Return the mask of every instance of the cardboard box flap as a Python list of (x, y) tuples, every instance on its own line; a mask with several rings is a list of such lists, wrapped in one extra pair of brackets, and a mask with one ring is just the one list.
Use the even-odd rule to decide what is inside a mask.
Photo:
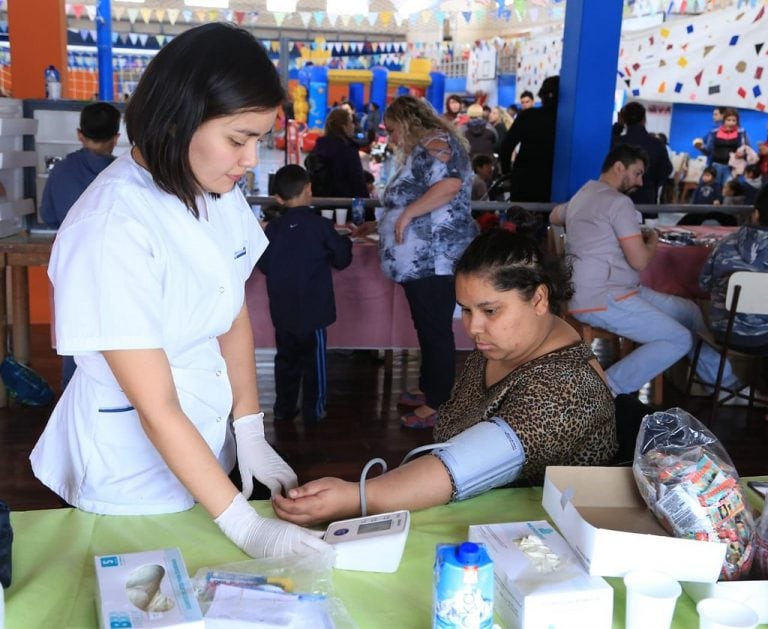
[(591, 574), (602, 576), (622, 576), (633, 569), (649, 569), (662, 571), (680, 580), (703, 582), (713, 582), (718, 579), (725, 555), (726, 544), (674, 538), (668, 535), (648, 509), (637, 489), (631, 468), (581, 467), (547, 467), (542, 505)]

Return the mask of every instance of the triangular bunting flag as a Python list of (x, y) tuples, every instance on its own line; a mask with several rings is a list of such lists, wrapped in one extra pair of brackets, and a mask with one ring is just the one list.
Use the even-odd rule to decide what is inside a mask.
[(357, 26), (361, 26), (363, 21), (365, 18), (365, 16), (361, 14), (357, 14), (353, 16), (353, 18), (356, 25)]
[(420, 12), (420, 17), (423, 24), (427, 24), (431, 21), (432, 15), (430, 11), (426, 10)]
[(72, 13), (72, 4), (70, 3), (65, 3), (65, 15), (68, 15)]
[(133, 32), (129, 32), (128, 35), (130, 43), (135, 46), (138, 42), (138, 35)]
[(182, 16), (185, 22), (185, 23), (189, 23), (191, 20), (193, 16), (193, 12), (187, 9), (182, 11)]
[(367, 16), (368, 23), (372, 26), (374, 26), (375, 25), (378, 18), (378, 12), (369, 12)]
[(111, 34), (111, 40), (113, 45), (117, 44), (119, 40), (119, 35), (116, 31), (112, 31)]
[(233, 11), (230, 9), (223, 11), (224, 21), (229, 22), (233, 22)]
[(165, 14), (166, 10), (164, 9), (156, 9), (154, 13), (155, 14), (155, 18), (158, 23), (162, 23), (165, 17)]
[(95, 5), (86, 5), (85, 9), (89, 19), (92, 21), (94, 21), (96, 17), (97, 10), (97, 6)]
[(276, 24), (279, 27), (281, 27), (285, 19), (286, 15), (286, 13), (282, 12), (274, 12), (272, 14)]
[(472, 16), (472, 12), (470, 11), (462, 11), (461, 13), (465, 20), (467, 24), (469, 24), (471, 20)]
[(703, 70), (702, 70), (694, 76), (694, 80), (695, 80), (697, 86), (700, 86), (701, 82), (701, 79), (703, 74)]
[(325, 12), (323, 11), (314, 11), (313, 14), (314, 19), (317, 26), (323, 25), (322, 24), (325, 16)]
[(251, 25), (255, 25), (258, 21), (259, 17), (259, 12), (257, 11), (250, 11), (248, 15), (249, 22)]
[(162, 48), (165, 44), (167, 37), (166, 35), (162, 34), (157, 34), (156, 33), (155, 38), (158, 43), (159, 47), (161, 47)]
[(337, 14), (327, 14), (327, 17), (331, 28), (335, 28), (339, 17)]
[(146, 47), (149, 35), (147, 34), (141, 33), (143, 34), (139, 34), (139, 42), (141, 43), (142, 47)]
[(149, 24), (152, 14), (153, 10), (150, 8), (142, 8), (140, 11), (143, 20), (145, 24)]
[(84, 9), (84, 5), (82, 4), (76, 4), (72, 6), (72, 8), (74, 15), (77, 19), (80, 19), (83, 13)]
[(234, 10), (234, 15), (235, 23), (239, 25), (241, 25), (243, 22), (245, 18), (245, 11), (237, 10), (235, 12)]
[(128, 8), (127, 11), (128, 18), (130, 23), (133, 24), (135, 23), (137, 19), (139, 14), (139, 10), (135, 8)]
[(351, 19), (351, 15), (342, 15), (340, 17), (342, 24), (345, 28), (349, 27), (349, 26)]
[(79, 32), (80, 37), (83, 43), (85, 43), (89, 40), (90, 36), (90, 31), (87, 29), (80, 29)]
[(167, 13), (168, 20), (171, 25), (173, 25), (176, 23), (180, 10), (178, 9), (169, 9), (168, 8)]
[(393, 13), (389, 11), (379, 12), (379, 18), (383, 26), (386, 27), (390, 24), (393, 16)]
[(121, 20), (125, 12), (125, 7), (121, 6), (116, 6), (112, 8), (112, 18), (115, 22)]
[(303, 12), (299, 12), (299, 16), (304, 27), (304, 28), (308, 28), (309, 26), (310, 21), (312, 17), (312, 13), (311, 12), (301, 11)]
[(204, 23), (206, 20), (207, 15), (205, 10), (201, 9), (195, 11), (195, 16), (198, 22)]
[(219, 11), (215, 9), (212, 9), (207, 12), (207, 21), (210, 22), (214, 22), (219, 21)]
[(401, 27), (404, 21), (407, 20), (407, 15), (404, 14), (399, 12), (396, 12), (394, 16), (395, 21), (398, 27)]

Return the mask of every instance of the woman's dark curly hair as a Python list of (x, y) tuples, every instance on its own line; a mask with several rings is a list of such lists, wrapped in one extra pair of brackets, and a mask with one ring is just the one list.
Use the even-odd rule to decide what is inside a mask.
[(549, 309), (554, 314), (560, 314), (560, 305), (572, 298), (571, 270), (562, 259), (549, 256), (543, 252), (538, 242), (522, 229), (514, 233), (500, 228), (493, 228), (479, 235), (472, 241), (456, 264), (455, 275), (477, 275), (487, 279), (498, 291), (516, 290), (527, 300), (531, 299), (539, 286), (543, 285), (548, 289)]

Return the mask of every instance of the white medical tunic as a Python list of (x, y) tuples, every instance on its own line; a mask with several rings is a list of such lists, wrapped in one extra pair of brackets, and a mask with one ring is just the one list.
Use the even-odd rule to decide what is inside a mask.
[(193, 505), (193, 497), (175, 477), (147, 437), (134, 410), (117, 383), (101, 352), (106, 350), (162, 348), (167, 354), (181, 406), (217, 457), (222, 454), (233, 400), (231, 387), (217, 338), (229, 330), (244, 301), (244, 285), (268, 240), (239, 190), (199, 201), (208, 211), (197, 220), (177, 198), (156, 187), (150, 175), (126, 153), (100, 174), (72, 208), (56, 236), (48, 271), (54, 290), (56, 343), (59, 354), (74, 355), (78, 368), (54, 410), (46, 428), (30, 457), (35, 476), (70, 504), (87, 511), (105, 514), (152, 514), (184, 511)]

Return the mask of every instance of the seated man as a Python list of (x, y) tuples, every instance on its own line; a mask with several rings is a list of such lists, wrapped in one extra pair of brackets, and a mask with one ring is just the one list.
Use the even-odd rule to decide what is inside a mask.
[[(658, 233), (652, 230), (641, 232), (640, 216), (627, 193), (641, 185), (648, 158), (643, 150), (630, 145), (618, 145), (609, 152), (603, 164), (599, 180), (587, 182), (568, 203), (556, 206), (550, 216), (551, 223), (565, 226), (567, 231), (566, 252), (573, 264), (574, 295), (569, 303), (569, 311), (577, 320), (609, 331), (640, 344), (638, 348), (606, 370), (608, 384), (614, 395), (636, 391), (691, 351), (693, 344), (693, 331), (706, 329), (702, 314), (694, 302), (683, 298), (659, 293), (639, 284), (639, 274), (653, 258), (658, 242)], [(715, 382), (719, 357), (710, 347), (704, 347), (699, 361), (698, 374), (703, 381)], [(723, 386), (730, 388), (739, 385), (728, 364), (723, 379)]]
[[(768, 186), (764, 186), (756, 198), (750, 224), (742, 225), (738, 231), (725, 237), (710, 255), (700, 275), (700, 285), (711, 293), (709, 316), (709, 325), (716, 338), (721, 339), (725, 336), (728, 317), (728, 312), (725, 305), (728, 282), (731, 274), (737, 271), (751, 271), (768, 273)], [(756, 347), (768, 345), (768, 316), (737, 314), (734, 323), (733, 333), (738, 344), (747, 344)]]

